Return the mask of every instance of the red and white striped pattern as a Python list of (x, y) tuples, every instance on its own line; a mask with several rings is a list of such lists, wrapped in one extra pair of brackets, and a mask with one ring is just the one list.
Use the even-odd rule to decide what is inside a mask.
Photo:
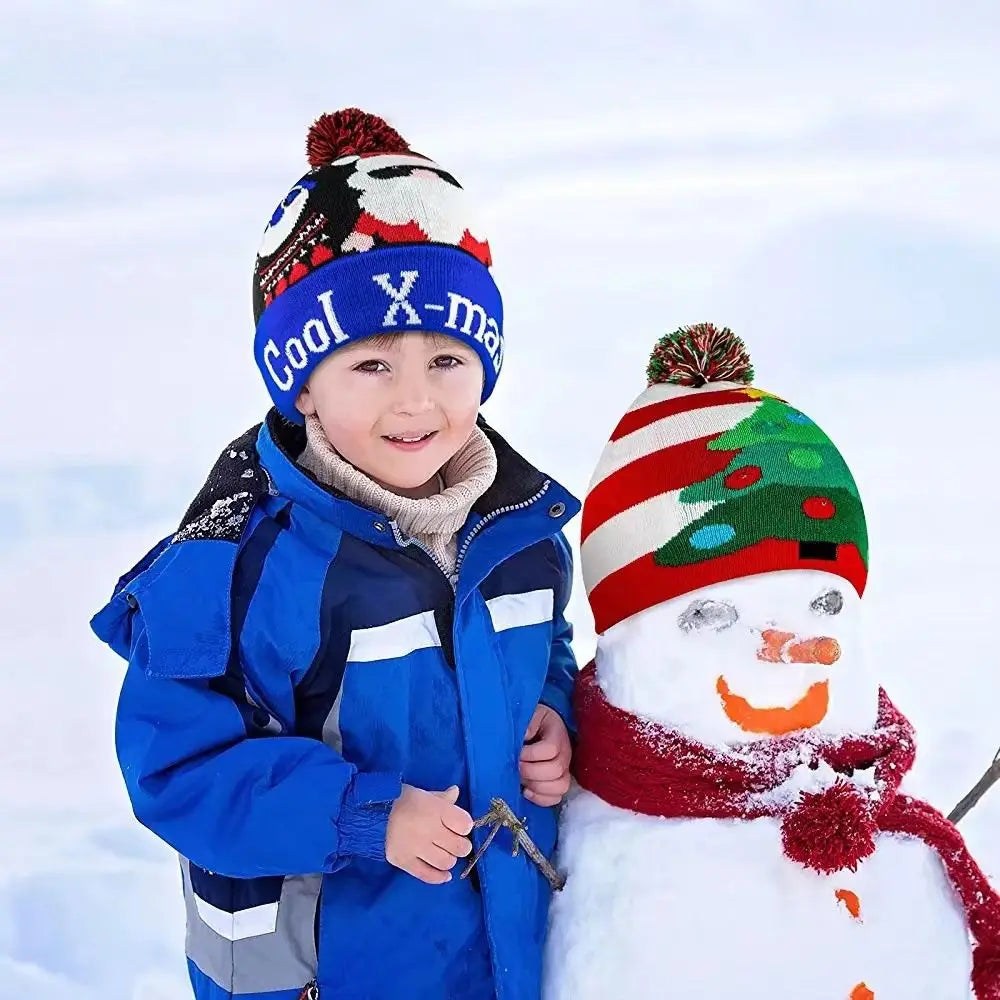
[(681, 503), (680, 494), (685, 487), (713, 476), (727, 467), (735, 452), (708, 450), (708, 443), (749, 416), (764, 394), (738, 383), (719, 382), (698, 389), (666, 384), (652, 385), (637, 398), (617, 426), (600, 459), (591, 482), (583, 510), (581, 564), (585, 585), (600, 632), (622, 619), (626, 608), (631, 615), (664, 599), (655, 588), (644, 587), (627, 602), (613, 597), (614, 612), (602, 595), (614, 593), (619, 584), (634, 590), (636, 581), (645, 579), (639, 564), (652, 561), (653, 553), (712, 507), (711, 503)]

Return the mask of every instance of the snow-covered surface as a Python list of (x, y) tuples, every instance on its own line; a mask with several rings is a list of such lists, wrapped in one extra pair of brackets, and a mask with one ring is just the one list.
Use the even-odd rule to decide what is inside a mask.
[[(798, 867), (782, 855), (780, 822), (768, 818), (747, 822), (716, 820), (668, 820), (637, 816), (614, 808), (583, 791), (566, 807), (563, 858), (570, 879), (555, 903), (547, 954), (545, 1000), (596, 1000), (619, 995), (641, 1000), (659, 1000), (663, 995), (771, 1000), (775, 997), (858, 1000), (852, 990), (864, 984), (878, 1000), (968, 1000), (971, 959), (963, 914), (953, 899), (944, 871), (934, 851), (921, 841), (879, 836), (875, 854), (852, 872), (826, 876)], [(860, 906), (856, 920), (838, 893), (853, 893)]]
[[(993, 500), (1000, 484), (992, 459), (1000, 347), (993, 331), (1000, 308), (1000, 118), (995, 50), (1000, 14), (991, 3), (805, 5), (788, 0), (677, 0), (663, 4), (456, 0), (426, 6), (388, 0), (349, 6), (306, 0), (283, 12), (258, 0), (10, 2), (5, 7), (0, 174), (0, 255), (6, 292), (0, 307), (0, 695), (6, 708), (4, 768), (0, 769), (0, 1000), (181, 1000), (186, 997), (178, 871), (170, 853), (133, 822), (113, 756), (113, 714), (122, 665), (89, 634), (87, 621), (123, 571), (176, 522), (223, 446), (260, 417), (266, 397), (252, 360), (249, 285), (253, 254), (270, 212), (303, 170), (303, 128), (319, 111), (354, 102), (388, 114), (417, 147), (449, 167), (480, 201), (505, 301), (508, 349), (504, 375), (485, 415), (541, 465), (581, 493), (615, 422), (638, 392), (653, 339), (681, 322), (728, 323), (748, 341), (762, 385), (798, 404), (830, 434), (852, 467), (868, 512), (873, 568), (866, 602), (872, 669), (917, 727), (920, 750), (911, 788), (946, 809), (974, 782), (999, 745)], [(1000, 874), (1000, 790), (993, 791), (962, 825), (979, 859)], [(573, 601), (581, 659), (595, 647), (581, 587)]]

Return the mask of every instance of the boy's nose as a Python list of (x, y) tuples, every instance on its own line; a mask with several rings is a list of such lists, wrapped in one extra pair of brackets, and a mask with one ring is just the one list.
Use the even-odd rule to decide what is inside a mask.
[(434, 402), (427, 386), (416, 383), (401, 385), (395, 397), (393, 408), (396, 413), (403, 415), (412, 415), (424, 413), (433, 408)]
[(801, 639), (794, 634), (776, 629), (766, 629), (761, 634), (762, 644), (757, 653), (757, 658), (762, 661), (776, 663), (782, 662), (791, 663), (833, 665), (839, 658), (842, 651), (836, 639), (824, 636)]

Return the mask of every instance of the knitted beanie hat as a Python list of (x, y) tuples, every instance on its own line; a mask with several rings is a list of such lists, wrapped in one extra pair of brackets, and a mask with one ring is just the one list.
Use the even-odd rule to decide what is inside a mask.
[(294, 403), (313, 369), (335, 348), (370, 335), (403, 332), (434, 332), (456, 336), (479, 354), (485, 371), (483, 402), (491, 395), (503, 360), (502, 301), (489, 269), (492, 262), (488, 243), (470, 218), (464, 191), (453, 176), (435, 163), (410, 149), (405, 140), (382, 119), (354, 108), (320, 116), (307, 133), (307, 156), (311, 167), (277, 206), (266, 228), (253, 271), (254, 355), (276, 407), (286, 418), (302, 422)]
[(743, 344), (730, 330), (699, 323), (662, 338), (654, 349), (647, 372), (649, 384), (618, 424), (596, 467), (583, 509), (581, 562), (584, 580), (599, 633), (645, 609), (700, 588), (734, 578), (785, 569), (817, 569), (843, 576), (862, 595), (867, 577), (867, 533), (862, 505), (851, 472), (832, 442), (813, 421), (779, 397), (752, 387), (753, 370)]

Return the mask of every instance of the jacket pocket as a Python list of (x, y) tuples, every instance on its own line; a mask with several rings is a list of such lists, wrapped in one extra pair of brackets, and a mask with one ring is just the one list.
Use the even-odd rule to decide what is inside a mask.
[[(363, 770), (406, 772), (410, 757), (412, 731), (419, 718), (424, 686), (432, 683), (431, 679), (448, 673), (442, 662), (441, 645), (433, 610), (429, 610), (371, 627), (351, 631), (335, 720), (332, 712), (324, 726), (324, 740)], [(421, 750), (424, 760), (433, 758), (433, 743)], [(409, 774), (409, 780), (418, 780), (421, 775)], [(414, 686), (418, 700), (414, 705)]]

